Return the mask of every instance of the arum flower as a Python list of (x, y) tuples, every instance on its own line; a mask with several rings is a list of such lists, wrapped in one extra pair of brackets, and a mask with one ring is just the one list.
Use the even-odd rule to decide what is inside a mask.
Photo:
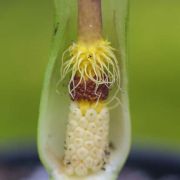
[(57, 180), (70, 179), (80, 179), (95, 180), (116, 179), (128, 155), (130, 143), (130, 124), (128, 103), (125, 48), (126, 44), (126, 24), (127, 0), (102, 0), (74, 0), (55, 0), (56, 14), (56, 20), (52, 47), (42, 95), (38, 131), (38, 148), (41, 161), (49, 173), (50, 177)]

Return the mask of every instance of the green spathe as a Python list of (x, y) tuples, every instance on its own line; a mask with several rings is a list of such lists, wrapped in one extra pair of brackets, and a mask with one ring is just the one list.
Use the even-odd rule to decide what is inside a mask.
[[(60, 163), (61, 162), (64, 154), (64, 144), (66, 127), (68, 116), (70, 100), (67, 90), (67, 83), (58, 83), (60, 79), (60, 70), (62, 55), (71, 43), (77, 41), (77, 1), (67, 0), (55, 0), (55, 6), (56, 12), (55, 21), (55, 25), (49, 63), (47, 68), (41, 100), (40, 112), (38, 128), (38, 147), (40, 158), (52, 179), (68, 180), (69, 179), (97, 180), (116, 179), (128, 155), (130, 144), (130, 123), (127, 88), (126, 63), (127, 60), (126, 55), (126, 44), (127, 4), (127, 0), (102, 0), (102, 7), (103, 31), (103, 36), (109, 40), (117, 51), (116, 55), (120, 65), (121, 79), (121, 86), (122, 90), (118, 95), (122, 103), (114, 109), (110, 111), (110, 142), (113, 144), (114, 148), (111, 153), (110, 161), (106, 167), (106, 171), (100, 171), (94, 174), (90, 174), (89, 176), (79, 177), (67, 176), (61, 167)], [(116, 91), (116, 87), (111, 91), (111, 95)]]

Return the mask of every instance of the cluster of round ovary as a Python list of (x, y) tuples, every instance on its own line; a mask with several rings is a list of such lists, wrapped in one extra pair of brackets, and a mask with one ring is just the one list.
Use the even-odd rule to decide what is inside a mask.
[(96, 104), (90, 105), (91, 104), (82, 105), (77, 102), (72, 102), (70, 106), (70, 111), (68, 125), (66, 134), (65, 149), (64, 162), (66, 173), (69, 175), (74, 175), (83, 176), (93, 172), (96, 172), (103, 169), (109, 158), (107, 157), (110, 155), (109, 148), (108, 136), (109, 128), (109, 112), (107, 108), (101, 105), (94, 105)]

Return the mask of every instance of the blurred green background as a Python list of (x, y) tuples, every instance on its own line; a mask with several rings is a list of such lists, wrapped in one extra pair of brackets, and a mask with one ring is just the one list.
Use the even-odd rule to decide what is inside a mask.
[[(131, 110), (133, 137), (133, 142), (143, 144), (162, 144), (175, 149), (180, 149), (180, 0), (131, 0), (129, 30), (128, 38), (129, 64), (128, 68), (129, 76), (130, 104)], [(51, 36), (53, 29), (53, 4), (52, 0), (0, 0), (0, 145), (15, 142), (35, 142), (38, 116), (38, 109), (44, 72), (48, 61), (48, 57), (51, 40)]]

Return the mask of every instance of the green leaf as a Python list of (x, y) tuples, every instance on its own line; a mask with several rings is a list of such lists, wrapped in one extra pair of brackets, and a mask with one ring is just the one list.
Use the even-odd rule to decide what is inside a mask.
[[(53, 39), (48, 66), (47, 67), (42, 94), (40, 107), (40, 111), (38, 129), (38, 149), (41, 161), (51, 176), (56, 179), (57, 172), (62, 175), (60, 179), (66, 179), (60, 162), (63, 159), (65, 134), (68, 117), (70, 98), (67, 91), (68, 76), (64, 83), (60, 83), (60, 71), (61, 61), (63, 53), (71, 44), (77, 40), (77, 0), (55, 0), (55, 19)], [(122, 91), (118, 95), (121, 100), (121, 104), (110, 112), (111, 117), (110, 128), (110, 140), (113, 144), (115, 148), (112, 153), (110, 162), (111, 172), (103, 171), (86, 177), (86, 179), (116, 179), (120, 170), (122, 167), (128, 155), (130, 144), (130, 123), (128, 101), (127, 85), (126, 66), (127, 61), (126, 54), (126, 38), (127, 12), (128, 4), (127, 0), (102, 0), (102, 7), (103, 29), (103, 36), (111, 42), (113, 46), (117, 51), (116, 55), (120, 63), (121, 77), (121, 83)], [(114, 94), (115, 89), (110, 92)], [(67, 179), (75, 179), (70, 177)]]

